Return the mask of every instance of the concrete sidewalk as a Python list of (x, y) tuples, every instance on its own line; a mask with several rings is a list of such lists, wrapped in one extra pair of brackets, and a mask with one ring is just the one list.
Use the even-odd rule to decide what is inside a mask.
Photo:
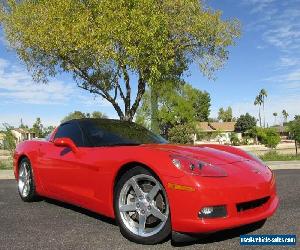
[(300, 162), (299, 160), (297, 161), (271, 161), (265, 162), (267, 166), (269, 166), (272, 170), (287, 169), (296, 169), (300, 170)]
[[(285, 169), (283, 170), (293, 169), (300, 170), (300, 161), (270, 161), (265, 163), (273, 170)], [(0, 180), (3, 179), (14, 179), (14, 177), (13, 170), (0, 170)]]
[(13, 170), (0, 170), (0, 180), (3, 179), (14, 179), (14, 175)]

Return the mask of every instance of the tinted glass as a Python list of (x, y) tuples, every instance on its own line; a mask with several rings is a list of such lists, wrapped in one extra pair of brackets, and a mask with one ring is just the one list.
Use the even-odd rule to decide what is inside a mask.
[(76, 146), (80, 147), (84, 146), (83, 138), (82, 133), (79, 127), (76, 123), (68, 123), (61, 125), (58, 129), (55, 135), (54, 139), (58, 138), (62, 138), (64, 137), (72, 139)]
[(131, 122), (126, 122), (114, 120), (91, 119), (89, 120), (81, 120), (80, 124), (92, 146), (103, 146), (126, 145), (153, 144), (167, 143), (167, 141), (160, 136), (154, 134), (143, 127)]

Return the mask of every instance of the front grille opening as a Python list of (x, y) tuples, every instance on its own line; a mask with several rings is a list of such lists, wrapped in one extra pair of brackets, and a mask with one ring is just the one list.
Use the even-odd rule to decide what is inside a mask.
[(268, 197), (270, 196), (259, 199), (251, 201), (239, 203), (236, 205), (238, 213), (239, 212), (245, 211), (247, 210), (254, 209), (263, 205), (268, 201), (270, 197)]

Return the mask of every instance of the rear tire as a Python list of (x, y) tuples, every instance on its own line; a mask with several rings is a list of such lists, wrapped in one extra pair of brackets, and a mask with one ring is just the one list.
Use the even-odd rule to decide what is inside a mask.
[(21, 198), (24, 202), (29, 202), (36, 201), (38, 197), (36, 193), (36, 189), (33, 172), (31, 165), (31, 164), (28, 158), (23, 158), (19, 164), (18, 185), (18, 192)]
[(169, 236), (171, 232), (171, 226), (169, 204), (165, 190), (158, 178), (147, 169), (140, 167), (134, 167), (123, 174), (115, 186), (114, 205), (115, 216), (123, 236), (131, 241), (141, 244), (153, 245), (161, 242)]

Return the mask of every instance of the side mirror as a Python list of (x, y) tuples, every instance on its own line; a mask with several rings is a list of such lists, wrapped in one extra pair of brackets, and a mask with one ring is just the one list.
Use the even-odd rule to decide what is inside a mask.
[(58, 138), (54, 140), (54, 145), (58, 147), (67, 147), (71, 149), (74, 153), (78, 152), (78, 149), (74, 142), (69, 138)]

